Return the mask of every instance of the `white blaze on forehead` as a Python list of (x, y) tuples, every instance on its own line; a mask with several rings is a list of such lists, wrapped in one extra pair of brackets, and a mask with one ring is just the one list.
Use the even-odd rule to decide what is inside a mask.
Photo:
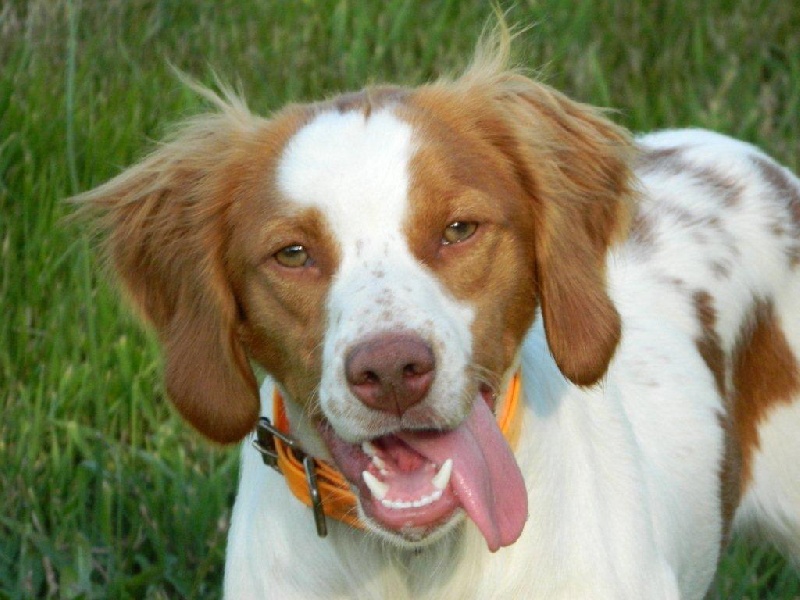
[(366, 117), (360, 112), (327, 111), (318, 115), (292, 138), (284, 151), (277, 172), (277, 182), (280, 190), (290, 199), (302, 205), (318, 207), (326, 217), (334, 235), (347, 254), (347, 242), (373, 237), (377, 232), (398, 233), (406, 216), (409, 181), (408, 168), (413, 149), (411, 127), (386, 109)]
[(435, 380), (428, 395), (426, 419), (435, 413), (439, 424), (454, 426), (466, 416), (461, 390), (466, 385), (465, 374), (472, 352), (471, 324), (474, 317), (472, 308), (455, 300), (431, 271), (421, 264), (412, 253), (403, 230), (409, 219), (409, 165), (415, 150), (412, 127), (385, 108), (366, 117), (361, 113), (331, 111), (319, 114), (290, 139), (278, 165), (277, 184), (284, 197), (302, 207), (318, 208), (339, 247), (341, 259), (326, 299), (327, 325), (322, 343), (322, 374), (319, 387), (320, 405), (339, 436), (352, 441), (377, 434), (388, 419), (365, 407), (353, 396), (346, 381), (344, 359), (352, 346), (374, 335), (399, 330), (417, 333), (435, 349), (437, 366)]

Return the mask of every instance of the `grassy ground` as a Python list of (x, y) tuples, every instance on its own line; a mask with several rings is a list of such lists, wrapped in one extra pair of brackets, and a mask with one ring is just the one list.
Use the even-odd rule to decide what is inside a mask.
[[(210, 447), (180, 423), (167, 404), (159, 380), (159, 358), (152, 340), (136, 327), (99, 273), (85, 236), (63, 223), (65, 197), (101, 182), (132, 161), (165, 132), (165, 124), (202, 109), (202, 103), (180, 85), (167, 67), (170, 62), (202, 81), (212, 82), (211, 67), (240, 85), (253, 108), (265, 114), (289, 100), (307, 99), (381, 80), (416, 83), (462, 66), (491, 8), (483, 1), (386, 0), (382, 2), (276, 0), (186, 2), (167, 0), (0, 0), (0, 347), (0, 598), (216, 598), (220, 586), (227, 521), (237, 474), (237, 451)], [(519, 55), (552, 83), (579, 99), (619, 108), (618, 120), (637, 130), (691, 125), (714, 128), (757, 143), (797, 171), (800, 162), (800, 4), (792, 0), (581, 1), (519, 0), (510, 11), (510, 20), (536, 24), (518, 44)], [(790, 598), (800, 596), (800, 581), (773, 552), (736, 544), (723, 562), (718, 594), (724, 598)]]

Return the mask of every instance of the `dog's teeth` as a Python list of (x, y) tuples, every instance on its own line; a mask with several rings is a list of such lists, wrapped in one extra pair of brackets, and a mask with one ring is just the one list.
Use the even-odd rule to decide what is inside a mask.
[(442, 495), (437, 489), (437, 492), (427, 496), (425, 496), (413, 502), (412, 505), (415, 508), (419, 508), (433, 503), (437, 499), (436, 494)]
[(432, 482), (433, 486), (438, 490), (444, 490), (447, 486), (451, 476), (453, 461), (448, 458), (444, 463), (436, 475), (433, 477)]
[(425, 496), (413, 501), (405, 501), (382, 499), (381, 502), (385, 507), (397, 510), (412, 508), (420, 508), (432, 504), (441, 498), (442, 494), (442, 491), (437, 489), (432, 494)]
[(372, 462), (381, 472), (385, 472), (386, 466), (386, 465), (385, 461), (378, 456), (376, 455), (377, 456), (372, 456)]
[(386, 483), (380, 481), (371, 473), (367, 471), (362, 471), (362, 477), (364, 481), (374, 498), (380, 501), (384, 500), (388, 491), (389, 487)]
[(377, 455), (377, 449), (374, 444), (369, 441), (364, 441), (361, 447), (363, 452), (368, 456), (375, 458)]

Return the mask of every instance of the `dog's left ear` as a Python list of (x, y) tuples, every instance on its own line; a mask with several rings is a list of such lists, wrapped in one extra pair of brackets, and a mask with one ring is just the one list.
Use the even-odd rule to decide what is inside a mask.
[(621, 336), (621, 319), (606, 289), (606, 256), (609, 246), (627, 234), (633, 193), (631, 172), (632, 144), (626, 131), (607, 120), (597, 109), (574, 102), (553, 89), (518, 75), (508, 74), (493, 90), (494, 101), (499, 104), (510, 132), (511, 142), (506, 141), (507, 153), (515, 162), (515, 168), (533, 210), (536, 277), (548, 345), (562, 373), (575, 384), (592, 385), (604, 375)]
[(225, 114), (202, 117), (184, 127), (175, 139), (161, 146), (150, 156), (100, 187), (74, 199), (80, 206), (78, 213), (93, 220), (100, 230), (109, 264), (119, 277), (135, 309), (157, 332), (165, 354), (164, 374), (168, 395), (183, 416), (205, 436), (222, 443), (238, 441), (254, 427), (259, 411), (257, 383), (237, 332), (240, 316), (225, 262), (226, 216), (234, 192), (225, 173), (236, 169), (235, 141), (242, 136), (244, 113), (237, 116), (233, 107)]

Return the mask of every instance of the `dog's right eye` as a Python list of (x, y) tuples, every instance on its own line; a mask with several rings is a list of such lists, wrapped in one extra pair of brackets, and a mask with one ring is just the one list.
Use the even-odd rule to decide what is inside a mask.
[(275, 259), (282, 266), (290, 268), (299, 268), (309, 266), (311, 261), (308, 253), (305, 247), (299, 244), (294, 244), (281, 249), (273, 255)]
[(441, 243), (444, 245), (448, 245), (460, 243), (465, 241), (474, 235), (478, 228), (478, 223), (473, 221), (455, 221), (446, 227), (443, 234)]

